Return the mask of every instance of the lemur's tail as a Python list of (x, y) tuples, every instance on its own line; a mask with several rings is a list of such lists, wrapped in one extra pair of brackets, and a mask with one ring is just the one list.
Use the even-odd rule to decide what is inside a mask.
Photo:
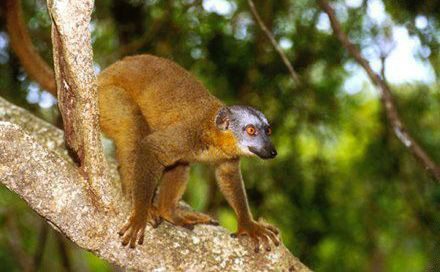
[(11, 46), (29, 77), (36, 81), (44, 89), (48, 91), (56, 97), (56, 88), (54, 74), (53, 70), (38, 53), (36, 49), (33, 45), (23, 17), (21, 6), (21, 0), (5, 0), (7, 30), (9, 37)]

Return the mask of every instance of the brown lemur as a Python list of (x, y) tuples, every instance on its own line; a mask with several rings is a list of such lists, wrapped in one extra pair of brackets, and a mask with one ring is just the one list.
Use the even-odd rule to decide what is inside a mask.
[[(246, 106), (226, 106), (211, 94), (187, 71), (172, 61), (149, 55), (139, 55), (124, 58), (105, 69), (98, 77), (100, 124), (104, 133), (115, 142), (123, 191), (132, 196), (132, 209), (131, 214), (119, 233), (122, 237), (122, 244), (132, 247), (143, 243), (146, 223), (156, 226), (163, 219), (175, 225), (190, 228), (196, 224), (211, 224), (215, 222), (209, 215), (182, 209), (177, 205), (187, 186), (190, 163), (205, 162), (215, 165), (215, 172), (219, 187), (238, 217), (237, 235), (250, 237), (254, 242), (256, 251), (263, 245), (266, 250), (271, 250), (270, 239), (275, 245), (279, 244), (278, 232), (275, 227), (254, 220), (249, 209), (247, 198), (240, 169), (240, 156), (257, 156), (264, 159), (274, 158), (277, 153), (270, 139), (271, 128), (266, 118), (259, 110)], [(15, 31), (27, 34), (24, 24), (18, 24), (22, 19), (19, 12), (11, 12), (20, 7), (16, 0), (7, 0), (9, 13), (14, 15), (7, 19), (9, 29), (16, 29), (8, 34), (13, 35)], [(159, 185), (158, 195), (154, 194)], [(52, 75), (46, 74), (47, 79)]]

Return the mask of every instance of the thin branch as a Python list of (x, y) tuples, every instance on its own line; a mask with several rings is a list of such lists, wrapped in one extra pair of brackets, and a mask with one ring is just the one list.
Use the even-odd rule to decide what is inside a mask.
[(285, 54), (281, 47), (279, 46), (277, 41), (276, 40), (273, 35), (262, 20), (257, 10), (253, 1), (252, 0), (248, 0), (248, 2), (250, 9), (256, 20), (258, 24), (272, 44), (280, 56), (282, 60), (287, 68), (293, 81), (298, 84), (301, 82), (299, 76), (295, 71), (292, 65)]
[(41, 87), (49, 92), (56, 97), (56, 90), (54, 74), (51, 68), (39, 54), (34, 46), (33, 46), (30, 35), (23, 19), (23, 17), (20, 0), (5, 0), (6, 12), (6, 25), (12, 48), (19, 59), (21, 64), (28, 75), (30, 77), (37, 82)]
[(343, 46), (355, 60), (360, 65), (361, 65), (373, 83), (379, 90), (381, 101), (385, 109), (387, 118), (396, 136), (411, 153), (428, 173), (440, 183), (440, 168), (407, 131), (397, 111), (392, 93), (390, 89), (381, 76), (374, 72), (367, 60), (363, 57), (358, 49), (349, 39), (343, 30), (337, 18), (333, 9), (327, 0), (320, 0), (319, 4), (323, 10), (328, 16), (335, 35)]
[(380, 56), (381, 66), (381, 71), (380, 73), (383, 80), (386, 85), (387, 83), (385, 75), (385, 71), (386, 59), (388, 57), (384, 56)]

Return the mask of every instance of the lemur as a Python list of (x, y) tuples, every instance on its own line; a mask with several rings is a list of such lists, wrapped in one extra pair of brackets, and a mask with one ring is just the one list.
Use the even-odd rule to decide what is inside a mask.
[[(98, 77), (100, 120), (102, 131), (115, 142), (117, 159), (119, 163), (123, 190), (132, 195), (133, 207), (130, 217), (119, 233), (123, 237), (122, 243), (134, 248), (136, 243), (142, 244), (147, 221), (155, 227), (162, 218), (173, 224), (186, 227), (214, 222), (212, 218), (201, 213), (180, 209), (178, 203), (185, 190), (188, 179), (189, 164), (193, 162), (205, 162), (214, 164), (219, 187), (238, 217), (238, 234), (248, 235), (255, 240), (257, 249), (260, 240), (265, 244), (265, 248), (270, 250), (269, 238), (278, 245), (277, 231), (274, 227), (254, 221), (250, 212), (240, 170), (239, 157), (256, 155), (264, 159), (274, 158), (277, 153), (270, 139), (271, 128), (266, 118), (259, 110), (246, 106), (226, 106), (211, 94), (187, 71), (172, 61), (150, 55), (138, 55), (131, 57), (127, 57), (106, 68)], [(155, 206), (153, 196), (160, 180), (159, 192)]]
[[(205, 162), (215, 165), (215, 172), (219, 187), (237, 215), (238, 223), (237, 236), (249, 236), (254, 242), (256, 252), (263, 245), (266, 250), (271, 250), (271, 240), (275, 245), (279, 245), (278, 230), (271, 225), (255, 221), (250, 212), (240, 169), (240, 156), (257, 156), (264, 159), (274, 158), (277, 153), (270, 139), (271, 128), (266, 118), (259, 110), (246, 106), (227, 106), (213, 96), (187, 71), (172, 61), (150, 55), (139, 55), (124, 58), (105, 69), (98, 77), (98, 84), (100, 123), (103, 132), (115, 142), (123, 191), (132, 198), (131, 214), (118, 233), (122, 236), (122, 244), (134, 248), (137, 244), (142, 244), (147, 223), (156, 227), (163, 219), (175, 225), (191, 228), (196, 224), (212, 224), (217, 222), (207, 215), (193, 211), (181, 209), (178, 204), (186, 188), (191, 162)], [(35, 53), (23, 21), (18, 0), (7, 0), (7, 22), (13, 48), (26, 68), (31, 63), (46, 65)], [(39, 75), (31, 74), (36, 80), (47, 79), (46, 83), (54, 79), (50, 69), (38, 69)], [(55, 84), (46, 84), (51, 92), (56, 96)], [(157, 196), (154, 195), (159, 186)]]

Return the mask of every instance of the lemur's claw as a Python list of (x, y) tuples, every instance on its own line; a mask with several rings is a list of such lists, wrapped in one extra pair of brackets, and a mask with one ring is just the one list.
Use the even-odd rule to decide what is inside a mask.
[(163, 221), (163, 219), (159, 216), (157, 216), (157, 217), (153, 219), (151, 223), (153, 228), (158, 228), (159, 226)]
[(143, 244), (144, 240), (145, 230), (147, 223), (151, 224), (153, 227), (157, 227), (161, 223), (160, 218), (158, 218), (157, 214), (154, 210), (150, 210), (145, 213), (138, 214), (133, 212), (133, 214), (129, 217), (127, 221), (123, 226), (118, 233), (122, 238), (122, 245), (125, 246), (129, 245), (130, 248), (136, 248), (136, 243), (140, 245)]
[(279, 232), (276, 228), (266, 223), (258, 222), (252, 220), (245, 224), (240, 225), (237, 233), (231, 234), (232, 238), (247, 236), (253, 241), (254, 246), (254, 250), (257, 254), (260, 250), (260, 245), (268, 252), (272, 250), (270, 243), (271, 240), (275, 246), (280, 246), (280, 241), (277, 236)]

